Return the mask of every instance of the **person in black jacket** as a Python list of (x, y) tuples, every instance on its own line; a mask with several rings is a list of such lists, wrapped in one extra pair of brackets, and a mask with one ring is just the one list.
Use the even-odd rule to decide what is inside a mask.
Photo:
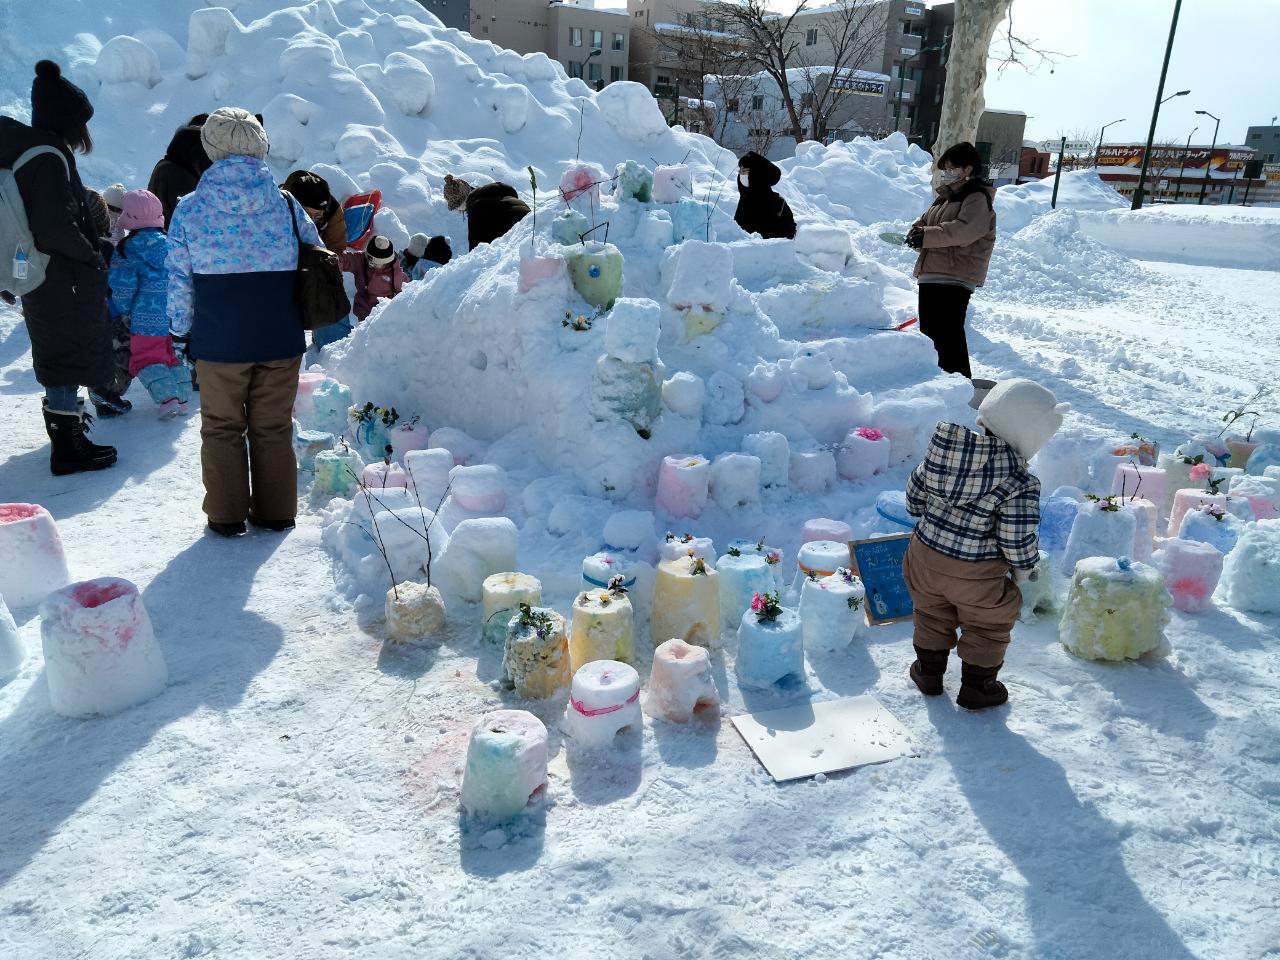
[(36, 64), (31, 94), (31, 127), (7, 117), (0, 117), (0, 167), (11, 168), (21, 155), (33, 147), (53, 147), (59, 155), (44, 153), (32, 157), (14, 174), (36, 247), (50, 258), (43, 283), (22, 298), (22, 310), (30, 338), (35, 375), (45, 389), (44, 420), (52, 444), (50, 467), (55, 476), (109, 467), (116, 461), (116, 449), (91, 443), (86, 435), (91, 418), (86, 415), (78, 387), (109, 383), (113, 373), (111, 330), (107, 309), (107, 271), (73, 152), (89, 153), (93, 145), (87, 126), (94, 109), (83, 91), (62, 77), (59, 65), (44, 59)]
[(765, 157), (753, 151), (746, 154), (740, 160), (737, 183), (740, 196), (734, 219), (747, 233), (755, 233), (766, 239), (793, 239), (796, 233), (796, 224), (789, 204), (772, 189), (781, 179), (781, 170)]
[(175, 131), (164, 156), (154, 167), (147, 189), (161, 199), (167, 231), (178, 201), (181, 197), (193, 192), (202, 174), (211, 164), (201, 143), (201, 129), (208, 115), (199, 113)]
[(465, 203), (468, 225), (469, 248), (473, 250), (482, 243), (491, 243), (507, 233), (512, 227), (530, 213), (530, 208), (521, 200), (513, 186), (499, 182), (476, 188), (468, 194)]

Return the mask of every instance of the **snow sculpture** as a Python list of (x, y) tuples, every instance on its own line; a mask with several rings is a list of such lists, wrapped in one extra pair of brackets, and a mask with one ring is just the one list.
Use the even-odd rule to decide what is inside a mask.
[(1187, 510), (1179, 524), (1178, 539), (1207, 543), (1224, 555), (1230, 553), (1237, 543), (1238, 538), (1245, 525), (1240, 519), (1218, 507), (1209, 506)]
[(364, 461), (355, 450), (341, 445), (337, 449), (319, 452), (314, 459), (314, 478), (313, 491), (319, 494), (330, 496), (349, 496), (357, 485), (357, 480), (363, 473)]
[(850, 558), (847, 543), (835, 541), (811, 541), (800, 546), (797, 558), (797, 568), (790, 589), (793, 594), (799, 595), (804, 579), (811, 577), (821, 578), (831, 576), (837, 569), (850, 567)]
[(693, 196), (692, 170), (687, 165), (658, 165), (653, 176), (653, 200), (658, 203), (667, 204), (677, 203), (683, 198)]
[(1126, 499), (1141, 497), (1154, 503), (1160, 512), (1167, 497), (1167, 471), (1161, 467), (1140, 465), (1127, 462), (1117, 466), (1112, 480), (1110, 492), (1112, 496), (1120, 496)]
[(719, 576), (719, 605), (723, 624), (736, 629), (750, 605), (753, 596), (776, 590), (776, 580), (773, 567), (767, 561), (764, 555), (753, 550), (735, 555), (731, 553), (721, 556), (716, 563), (716, 571)]
[(790, 456), (789, 482), (794, 488), (803, 492), (821, 492), (830, 489), (836, 483), (836, 465), (834, 455), (825, 449), (814, 451), (793, 451)]
[(710, 463), (705, 457), (697, 455), (664, 456), (659, 474), (655, 501), (658, 507), (673, 517), (699, 517), (706, 504), (709, 491)]
[(1153, 567), (1124, 558), (1086, 557), (1076, 565), (1060, 627), (1060, 640), (1071, 653), (1089, 660), (1113, 660), (1133, 659), (1161, 647), (1164, 641), (1163, 629), (1168, 620), (1167, 609), (1172, 601), (1160, 572)]
[(1175, 491), (1168, 527), (1168, 537), (1178, 537), (1184, 515), (1191, 509), (1213, 506), (1226, 511), (1228, 497), (1224, 494), (1215, 494), (1201, 488), (1186, 488)]
[(812, 650), (836, 651), (842, 650), (865, 630), (865, 588), (861, 580), (845, 567), (841, 567), (829, 576), (813, 579), (806, 577), (801, 588), (799, 607), (804, 648)]
[(1081, 505), (1069, 534), (1063, 557), (1062, 576), (1071, 576), (1079, 560), (1091, 557), (1115, 558), (1129, 555), (1133, 548), (1136, 534), (1136, 515), (1113, 498), (1087, 501)]
[(1172, 596), (1172, 607), (1185, 612), (1200, 612), (1206, 608), (1222, 574), (1224, 563), (1223, 553), (1208, 543), (1183, 539), (1168, 539), (1153, 556), (1153, 563), (1159, 569)]
[(1073, 524), (1081, 507), (1081, 499), (1074, 495), (1064, 495), (1064, 491), (1074, 491), (1074, 488), (1060, 488), (1051, 495), (1041, 500), (1041, 516), (1038, 532), (1041, 549), (1055, 556), (1065, 550)]
[(570, 278), (576, 291), (589, 305), (602, 309), (610, 309), (621, 294), (623, 285), (623, 257), (621, 251), (612, 244), (596, 241), (587, 241), (577, 247), (566, 250), (565, 257)]
[(815, 224), (803, 224), (797, 231), (794, 242), (795, 254), (798, 259), (821, 270), (840, 273), (854, 254), (850, 235), (845, 229), (833, 225)]
[(0, 596), (12, 610), (35, 604), (50, 591), (66, 585), (69, 577), (62, 542), (52, 516), (42, 506), (28, 503), (0, 503)]
[(454, 456), (449, 450), (441, 448), (424, 449), (407, 452), (404, 457), (404, 466), (408, 476), (407, 485), (424, 505), (435, 505), (441, 502), (449, 485), (455, 464)]
[(613, 513), (605, 523), (602, 534), (606, 547), (614, 550), (637, 551), (647, 550), (651, 551), (654, 539), (654, 515), (648, 511), (623, 510)]
[(1247, 476), (1231, 478), (1229, 489), (1229, 496), (1247, 499), (1257, 520), (1273, 519), (1280, 515), (1280, 479), (1264, 476)]
[(570, 246), (583, 242), (584, 236), (591, 227), (590, 221), (584, 215), (573, 209), (567, 209), (552, 221), (551, 232), (553, 240), (562, 245)]
[(730, 425), (739, 423), (745, 415), (745, 393), (742, 383), (735, 377), (721, 370), (713, 372), (707, 384), (705, 404), (705, 419), (711, 425)]
[(296, 420), (293, 443), (293, 447), (299, 470), (314, 471), (315, 457), (320, 453), (332, 449), (337, 439), (332, 433), (302, 429), (298, 429)]
[(148, 88), (154, 88), (162, 79), (160, 60), (156, 52), (144, 42), (130, 35), (117, 35), (102, 46), (94, 66), (94, 73), (103, 84), (111, 84), (137, 82)]
[(308, 425), (315, 429), (342, 435), (348, 426), (348, 411), (352, 405), (351, 389), (335, 380), (327, 379), (313, 389), (311, 398), (312, 420)]
[(138, 590), (130, 581), (110, 577), (70, 584), (49, 594), (40, 606), (42, 642), (51, 704), (56, 713), (73, 718), (114, 714), (158, 695), (168, 682), (166, 664)]
[(761, 462), (761, 482), (764, 487), (783, 488), (789, 484), (791, 456), (789, 442), (783, 434), (775, 432), (760, 432), (743, 436), (742, 450), (759, 458)]
[(710, 203), (685, 197), (679, 200), (672, 211), (674, 242), (679, 243), (689, 240), (711, 242), (716, 239), (716, 232), (712, 223), (714, 209)]
[(660, 562), (657, 572), (651, 617), (651, 635), (658, 644), (668, 639), (677, 638), (696, 645), (709, 647), (717, 645), (720, 639), (719, 578), (717, 571), (700, 558), (686, 557), (680, 559)]
[(840, 476), (845, 479), (856, 482), (867, 479), (888, 469), (891, 452), (891, 441), (878, 429), (866, 427), (860, 427), (848, 433), (837, 455), (837, 468)]
[(737, 632), (738, 646), (735, 668), (741, 686), (756, 688), (769, 688), (789, 676), (804, 677), (803, 629), (800, 616), (795, 609), (781, 608), (773, 619), (763, 619), (761, 611), (753, 610), (742, 619)]
[(439, 559), (440, 582), (445, 589), (468, 601), (476, 602), (482, 599), (483, 582), (489, 575), (515, 569), (518, 544), (518, 531), (511, 519), (500, 517), (465, 519), (453, 530), (447, 545)]
[(591, 402), (592, 415), (599, 421), (607, 421), (616, 417), (628, 423), (644, 437), (661, 414), (662, 392), (652, 364), (628, 362), (609, 355), (602, 355), (598, 358), (592, 383)]
[(620, 360), (636, 363), (656, 363), (658, 359), (658, 343), (660, 332), (661, 309), (655, 301), (647, 299), (621, 298), (615, 302), (606, 322), (605, 349), (607, 354)]
[(483, 639), (488, 642), (501, 642), (505, 637), (508, 624), (516, 613), (521, 602), (535, 608), (542, 603), (542, 586), (539, 580), (531, 575), (515, 572), (503, 572), (486, 577), (482, 585), (482, 597)]
[(702, 379), (695, 374), (680, 370), (662, 384), (662, 399), (666, 406), (675, 414), (700, 421), (705, 397), (705, 385)]
[(595, 588), (578, 594), (572, 606), (569, 639), (570, 661), (574, 670), (580, 670), (583, 665), (599, 660), (629, 663), (634, 662), (634, 609), (625, 591)]
[(616, 166), (615, 175), (617, 183), (615, 194), (621, 200), (632, 200), (642, 203), (652, 202), (653, 197), (654, 175), (647, 168), (633, 160), (628, 160)]
[(533, 796), (543, 790), (547, 781), (547, 730), (541, 721), (532, 714), (521, 710), (499, 710), (483, 715), (472, 730), (461, 792), (461, 806), (474, 816), (498, 819), (514, 817), (523, 812)]
[(25, 656), (25, 649), (19, 636), (16, 624), (1, 595), (0, 598), (0, 687), (17, 675)]
[(1246, 473), (1253, 475), (1265, 475), (1268, 468), (1280, 465), (1280, 443), (1269, 442), (1260, 444), (1250, 455), (1246, 467)]
[(594, 164), (577, 162), (569, 165), (562, 176), (560, 184), (560, 194), (562, 199), (574, 209), (595, 211), (601, 206), (599, 184), (606, 179), (603, 169)]
[(401, 466), (394, 462), (389, 463), (379, 460), (367, 465), (361, 472), (361, 481), (363, 485), (375, 491), (391, 488), (405, 488), (407, 484), (407, 475)]
[(1247, 526), (1239, 538), (1236, 547), (1228, 556), (1224, 565), (1223, 578), (1225, 600), (1234, 608), (1243, 612), (1264, 614), (1280, 612), (1280, 520), (1268, 519)]
[(569, 660), (564, 618), (553, 609), (520, 604), (517, 613), (508, 623), (502, 667), (504, 677), (515, 689), (518, 695), (527, 699), (546, 699), (554, 697), (568, 686), (570, 681)]
[(582, 577), (583, 589), (588, 591), (606, 589), (616, 576), (623, 577), (622, 587), (629, 590), (635, 587), (641, 567), (646, 566), (643, 562), (606, 552), (599, 552), (584, 558), (582, 565)]
[(638, 730), (643, 724), (639, 701), (640, 680), (637, 671), (627, 663), (608, 660), (595, 660), (578, 668), (573, 677), (570, 697), (561, 727), (579, 748), (597, 749), (609, 746), (622, 730), (629, 728)]
[(505, 509), (507, 500), (506, 486), (507, 480), (506, 472), (501, 467), (490, 464), (479, 464), (472, 466), (454, 466), (450, 472), (451, 497), (458, 506), (468, 511), (495, 515)]
[(713, 539), (686, 533), (678, 535), (669, 533), (659, 544), (659, 561), (680, 560), (690, 556), (703, 560), (709, 565), (713, 564), (716, 554)]
[(834, 383), (836, 374), (832, 359), (827, 352), (813, 347), (799, 347), (789, 366), (789, 378), (797, 390), (824, 390)]
[(815, 518), (806, 521), (803, 525), (801, 539), (802, 543), (821, 540), (841, 542), (847, 542), (853, 538), (853, 531), (848, 523), (828, 518)]
[(719, 706), (719, 697), (711, 671), (709, 654), (706, 649), (688, 644), (678, 639), (671, 639), (661, 644), (655, 649), (649, 689), (642, 709), (651, 717), (674, 723), (689, 722), (698, 708)]
[(711, 466), (709, 478), (710, 495), (718, 505), (726, 509), (753, 506), (759, 503), (760, 489), (761, 463), (759, 458), (748, 454), (729, 453), (718, 456)]
[(1018, 585), (1023, 599), (1020, 619), (1028, 622), (1036, 620), (1036, 614), (1050, 612), (1055, 609), (1056, 600), (1053, 576), (1053, 563), (1049, 553), (1041, 549), (1035, 580), (1028, 580)]
[(732, 298), (733, 282), (733, 256), (731, 248), (724, 244), (689, 240), (680, 247), (667, 297), (668, 304), (684, 319), (684, 340), (688, 342), (714, 329), (722, 321)]
[(409, 641), (436, 635), (444, 629), (446, 618), (445, 604), (437, 587), (406, 580), (387, 592), (385, 600), (385, 616), (390, 637), (397, 641)]

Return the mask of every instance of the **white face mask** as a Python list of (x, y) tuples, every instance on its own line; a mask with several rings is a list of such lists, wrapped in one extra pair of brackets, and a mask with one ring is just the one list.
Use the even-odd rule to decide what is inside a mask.
[(944, 170), (942, 176), (942, 182), (949, 184), (954, 184), (960, 182), (966, 178), (962, 171), (952, 169), (950, 170)]
[(738, 178), (740, 185), (744, 188), (749, 188), (749, 178), (748, 174), (744, 173), (740, 173)]

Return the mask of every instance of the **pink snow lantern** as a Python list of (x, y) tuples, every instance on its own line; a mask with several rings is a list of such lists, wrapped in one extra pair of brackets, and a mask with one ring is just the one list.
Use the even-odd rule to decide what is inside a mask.
[(682, 723), (690, 721), (696, 711), (702, 708), (715, 708), (720, 702), (712, 674), (709, 653), (706, 648), (692, 645), (680, 639), (670, 639), (655, 648), (648, 692), (644, 708), (649, 715), (669, 722)]
[(603, 171), (591, 165), (576, 164), (569, 167), (562, 176), (560, 187), (561, 197), (573, 206), (574, 201), (581, 200), (597, 207), (600, 205), (599, 182), (604, 178)]
[(507, 499), (507, 479), (505, 471), (500, 467), (490, 464), (480, 464), (472, 466), (456, 466), (450, 471), (451, 497), (459, 507), (472, 512), (493, 515), (505, 510)]
[[(1175, 492), (1167, 530), (1170, 537), (1177, 537), (1183, 517), (1190, 509), (1206, 506), (1216, 506), (1225, 510), (1227, 505), (1227, 496), (1223, 494), (1213, 494), (1206, 490), (1191, 488), (1185, 488)], [(1211, 473), (1210, 467), (1201, 464), (1192, 470), (1194, 480), (1201, 479), (1194, 476), (1195, 470), (1202, 466), (1206, 472)]]
[(1113, 477), (1110, 493), (1115, 496), (1123, 496), (1127, 499), (1139, 496), (1158, 505), (1165, 504), (1168, 479), (1167, 471), (1160, 467), (1137, 465), (1126, 463), (1117, 465)]
[(62, 543), (54, 519), (42, 506), (29, 503), (0, 503), (0, 595), (11, 610), (37, 603), (50, 591), (67, 584), (69, 577)]
[(565, 262), (561, 256), (530, 255), (521, 257), (518, 270), (519, 277), (518, 292), (527, 293), (544, 280), (548, 280), (566, 271)]
[(1166, 586), (1172, 595), (1174, 608), (1187, 612), (1199, 612), (1205, 609), (1219, 581), (1223, 569), (1224, 555), (1211, 544), (1174, 538), (1165, 542), (1161, 549), (1154, 554), (1154, 563), (1164, 576)]
[(363, 484), (372, 490), (387, 488), (406, 488), (408, 479), (407, 475), (402, 467), (396, 461), (388, 464), (382, 461), (377, 461), (368, 465), (363, 469), (361, 477)]
[(424, 423), (420, 422), (414, 423), (404, 422), (398, 423), (390, 433), (389, 439), (395, 452), (402, 456), (408, 452), (427, 449), (429, 444), (429, 431)]
[(656, 505), (672, 517), (699, 517), (708, 501), (710, 464), (706, 457), (699, 455), (675, 455), (664, 457), (660, 470), (655, 500)]
[(853, 532), (851, 526), (844, 522), (827, 518), (815, 518), (805, 522), (802, 531), (801, 544), (816, 541), (828, 541), (847, 542), (853, 538)]
[(293, 416), (306, 426), (310, 426), (315, 416), (315, 393), (318, 387), (329, 379), (325, 373), (305, 371), (299, 374), (298, 388), (293, 407)]

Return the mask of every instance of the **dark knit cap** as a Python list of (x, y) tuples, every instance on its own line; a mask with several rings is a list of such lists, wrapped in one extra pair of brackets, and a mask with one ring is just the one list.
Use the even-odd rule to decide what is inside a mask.
[(291, 176), (285, 188), (305, 207), (323, 210), (328, 204), (330, 197), (330, 189), (326, 181), (321, 177), (311, 172), (305, 172), (300, 175)]
[(434, 236), (428, 241), (424, 255), (424, 259), (438, 263), (443, 265), (449, 263), (452, 257), (452, 251), (448, 240), (443, 236)]
[(84, 91), (63, 77), (59, 65), (49, 60), (41, 60), (35, 66), (35, 77), (31, 88), (32, 126), (38, 128), (65, 135), (75, 133), (91, 119), (94, 113), (93, 107)]

